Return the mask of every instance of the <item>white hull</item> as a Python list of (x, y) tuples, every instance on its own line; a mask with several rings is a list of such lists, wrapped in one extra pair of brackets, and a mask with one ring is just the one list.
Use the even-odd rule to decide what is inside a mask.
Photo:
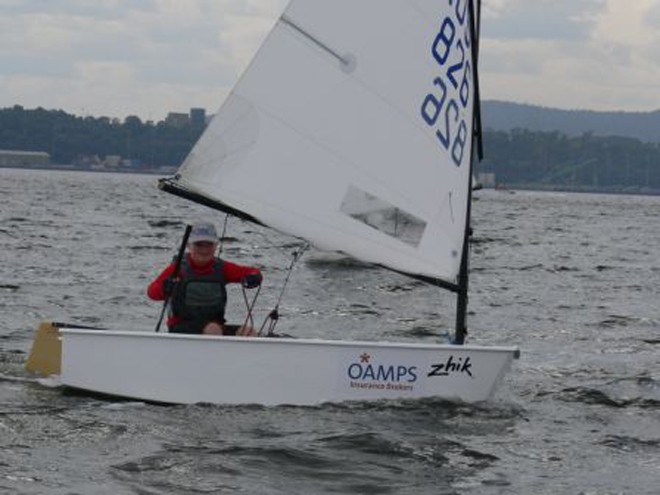
[(63, 385), (94, 392), (136, 399), (169, 403), (257, 404), (270, 405), (286, 404), (309, 405), (330, 402), (406, 398), (436, 397), (467, 402), (487, 400), (519, 351), (515, 348), (335, 341), (303, 339), (216, 337), (119, 331), (96, 331), (61, 328), (62, 346), (61, 381)]

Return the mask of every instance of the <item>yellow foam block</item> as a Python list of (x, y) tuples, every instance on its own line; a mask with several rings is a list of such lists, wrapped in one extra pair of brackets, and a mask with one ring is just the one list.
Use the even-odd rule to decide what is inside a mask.
[(59, 332), (59, 328), (53, 323), (49, 321), (44, 321), (38, 327), (32, 347), (26, 363), (26, 369), (30, 372), (43, 376), (59, 375), (61, 366), (61, 344)]

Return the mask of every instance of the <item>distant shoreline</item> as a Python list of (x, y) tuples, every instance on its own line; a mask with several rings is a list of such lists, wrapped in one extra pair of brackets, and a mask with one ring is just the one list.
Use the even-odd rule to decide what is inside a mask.
[[(650, 188), (615, 186), (601, 188), (590, 186), (562, 186), (543, 184), (526, 183), (524, 184), (508, 184), (504, 187), (490, 188), (482, 188), (486, 190), (498, 191), (504, 193), (514, 193), (517, 191), (534, 191), (576, 193), (595, 194), (630, 195), (645, 196), (660, 196), (660, 190)], [(113, 169), (96, 169), (64, 165), (34, 166), (8, 166), (0, 165), (1, 169), (28, 170), (59, 171), (104, 173), (136, 174), (149, 175), (173, 176), (176, 173), (177, 167), (162, 167), (158, 168), (130, 169), (123, 168)]]
[(646, 188), (626, 186), (595, 187), (591, 186), (564, 186), (530, 183), (532, 184), (512, 184), (506, 188), (502, 189), (495, 189), (503, 192), (512, 191), (529, 191), (552, 192), (580, 193), (587, 194), (600, 194), (623, 195), (652, 196), (660, 196), (660, 190), (650, 188)]
[(57, 171), (86, 172), (103, 173), (139, 174), (171, 176), (176, 172), (177, 168), (173, 167), (145, 168), (136, 169), (118, 168), (117, 169), (103, 168), (105, 169), (78, 167), (69, 165), (60, 165), (38, 166), (27, 165), (23, 166), (14, 166), (0, 165), (1, 169), (26, 170)]

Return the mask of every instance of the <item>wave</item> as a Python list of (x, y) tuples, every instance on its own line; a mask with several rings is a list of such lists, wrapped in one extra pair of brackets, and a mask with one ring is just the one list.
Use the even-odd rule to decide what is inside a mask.
[(572, 387), (561, 390), (557, 395), (559, 399), (568, 402), (572, 402), (616, 408), (632, 408), (651, 409), (660, 407), (660, 400), (656, 397), (648, 397), (641, 394), (635, 397), (621, 396), (615, 392), (607, 392), (599, 389), (587, 387)]

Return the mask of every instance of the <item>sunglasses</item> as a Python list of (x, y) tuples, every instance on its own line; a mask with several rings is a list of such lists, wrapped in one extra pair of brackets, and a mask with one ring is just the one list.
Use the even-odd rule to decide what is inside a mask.
[(203, 247), (201, 248), (207, 247), (211, 247), (215, 244), (213, 242), (207, 241), (199, 241), (193, 243), (193, 246), (198, 247)]

